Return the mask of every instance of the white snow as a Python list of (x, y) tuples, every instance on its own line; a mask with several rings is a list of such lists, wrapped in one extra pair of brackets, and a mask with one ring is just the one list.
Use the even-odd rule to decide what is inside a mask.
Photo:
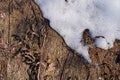
[(105, 39), (101, 37), (100, 38), (96, 38), (96, 44), (95, 42), (96, 47), (99, 47), (103, 49), (107, 49), (105, 50), (109, 49), (108, 43), (107, 43), (106, 39)]
[(94, 44), (98, 47), (104, 49), (108, 49), (112, 47), (113, 47), (113, 43), (115, 40), (116, 39), (120, 39), (120, 4), (120, 0), (67, 0), (67, 2), (64, 0), (35, 0), (35, 1), (40, 7), (43, 13), (44, 17), (48, 18), (50, 20), (50, 24), (52, 28), (56, 30), (64, 39), (69, 47), (70, 47), (76, 51), (81, 54), (90, 62), (91, 62), (88, 51), (89, 46), (85, 46), (81, 43), (82, 35), (83, 31), (87, 28), (89, 29), (92, 35), (92, 37), (100, 36), (104, 36), (104, 38), (98, 38), (96, 39)]

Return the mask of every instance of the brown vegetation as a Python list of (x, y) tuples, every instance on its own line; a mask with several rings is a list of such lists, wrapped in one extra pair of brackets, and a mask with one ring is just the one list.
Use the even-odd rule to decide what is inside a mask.
[(85, 30), (84, 34), (83, 35), (83, 43), (90, 46), (89, 51), (90, 56), (92, 60), (92, 63), (88, 63), (82, 56), (78, 54), (73, 50), (70, 49), (65, 43), (62, 37), (51, 28), (49, 24), (49, 21), (42, 16), (42, 13), (39, 8), (34, 2), (33, 0), (0, 0), (0, 80), (120, 80), (120, 41), (116, 40), (114, 44), (114, 47), (108, 50), (103, 50), (99, 48), (98, 48), (93, 45), (94, 39), (90, 37), (89, 30)]

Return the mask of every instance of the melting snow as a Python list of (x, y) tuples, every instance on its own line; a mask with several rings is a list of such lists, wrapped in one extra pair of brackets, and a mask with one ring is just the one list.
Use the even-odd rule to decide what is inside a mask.
[(44, 17), (48, 18), (50, 20), (50, 24), (52, 28), (56, 30), (64, 39), (69, 47), (70, 47), (76, 51), (81, 54), (90, 62), (91, 62), (91, 60), (89, 56), (88, 49), (89, 48), (88, 46), (84, 46), (80, 41), (82, 40), (82, 35), (83, 31), (87, 28), (89, 29), (92, 35), (92, 37), (100, 36), (104, 36), (104, 38), (100, 38), (102, 37), (96, 39), (94, 44), (98, 47), (103, 49), (107, 49), (113, 47), (113, 43), (115, 40), (116, 39), (120, 39), (120, 4), (120, 0), (35, 0), (35, 1), (40, 7), (43, 12)]

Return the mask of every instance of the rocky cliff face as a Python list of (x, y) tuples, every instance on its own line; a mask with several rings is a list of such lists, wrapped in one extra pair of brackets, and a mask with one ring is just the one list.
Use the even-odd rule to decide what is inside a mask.
[(90, 37), (90, 35), (88, 31), (84, 32), (83, 37), (83, 42), (85, 45), (90, 44), (90, 46), (89, 53), (92, 60), (92, 63), (88, 63), (82, 56), (77, 54), (75, 51), (70, 49), (65, 43), (62, 37), (50, 27), (49, 21), (42, 16), (42, 13), (39, 8), (34, 2), (34, 0), (0, 0), (0, 53), (0, 80), (119, 80), (120, 78), (120, 41), (118, 40), (114, 43), (114, 47), (111, 49), (107, 50), (103, 50), (98, 48), (91, 44), (95, 40)]

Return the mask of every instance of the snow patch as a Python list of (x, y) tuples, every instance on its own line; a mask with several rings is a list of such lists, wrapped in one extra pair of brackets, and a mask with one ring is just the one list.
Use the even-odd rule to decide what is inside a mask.
[(101, 37), (100, 38), (96, 38), (96, 42), (95, 43), (96, 47), (102, 48), (103, 49), (107, 49), (105, 50), (109, 49), (108, 45), (109, 47), (109, 43), (107, 43), (106, 39)]
[(35, 1), (40, 7), (43, 13), (44, 17), (48, 18), (50, 20), (50, 24), (52, 28), (56, 30), (64, 39), (69, 47), (70, 47), (75, 50), (79, 53), (83, 55), (90, 63), (91, 61), (91, 60), (89, 56), (88, 51), (89, 46), (84, 46), (81, 42), (82, 38), (82, 34), (83, 32), (86, 28), (89, 29), (92, 35), (92, 37), (100, 36), (104, 36), (104, 38), (97, 38), (95, 41), (95, 45), (100, 48), (104, 49), (108, 49), (112, 47), (115, 40), (116, 39), (120, 39), (120, 18), (120, 0), (66, 0), (68, 1), (62, 0), (35, 0)]

